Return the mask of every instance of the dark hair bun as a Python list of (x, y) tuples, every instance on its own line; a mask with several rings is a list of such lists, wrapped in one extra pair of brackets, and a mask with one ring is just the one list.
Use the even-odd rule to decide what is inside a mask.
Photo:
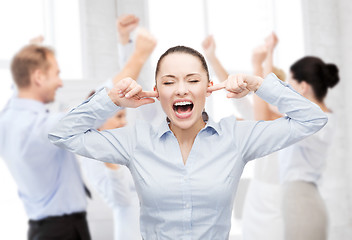
[(331, 88), (335, 86), (339, 81), (339, 71), (336, 65), (328, 63), (328, 64), (325, 65), (326, 69), (326, 75), (325, 82), (327, 86)]

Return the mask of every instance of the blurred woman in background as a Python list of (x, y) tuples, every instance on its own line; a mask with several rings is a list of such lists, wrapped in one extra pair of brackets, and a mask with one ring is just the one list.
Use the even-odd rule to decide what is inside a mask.
[(280, 168), (280, 178), (283, 185), (283, 210), (285, 237), (286, 240), (322, 240), (327, 239), (328, 219), (326, 208), (323, 200), (319, 192), (318, 187), (324, 169), (326, 164), (327, 153), (332, 141), (335, 126), (333, 112), (326, 105), (324, 101), (329, 88), (334, 87), (339, 81), (338, 67), (335, 64), (325, 63), (318, 57), (308, 56), (300, 59), (293, 64), (290, 68), (289, 83), (300, 94), (316, 104), (329, 116), (329, 122), (322, 130), (307, 138), (283, 150), (279, 154)]

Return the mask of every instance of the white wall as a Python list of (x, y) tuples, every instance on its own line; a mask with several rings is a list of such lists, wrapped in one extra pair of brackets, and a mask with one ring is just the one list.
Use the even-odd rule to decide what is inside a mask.
[(98, 1), (90, 0), (81, 0), (82, 30), (84, 66), (84, 79), (92, 79), (102, 81), (109, 77), (116, 72), (118, 66), (117, 53), (117, 37), (115, 25), (116, 15), (115, 0), (102, 0)]
[(127, 14), (133, 14), (139, 17), (140, 19), (140, 26), (147, 27), (148, 27), (149, 24), (148, 17), (146, 9), (148, 6), (148, 0), (116, 0), (116, 8), (117, 16), (119, 16)]
[(333, 111), (336, 117), (336, 123), (335, 140), (328, 157), (327, 168), (325, 173), (323, 185), (321, 190), (328, 208), (330, 219), (330, 226), (329, 239), (333, 240), (338, 239), (352, 239), (352, 227), (351, 218), (352, 214), (351, 187), (352, 183), (351, 172), (352, 168), (351, 155), (351, 130), (352, 122), (348, 119), (352, 117), (352, 113), (349, 111), (352, 107), (348, 97), (352, 88), (351, 80), (352, 72), (351, 66), (352, 60), (351, 56), (352, 52), (351, 44), (352, 36), (352, 19), (351, 15), (352, 7), (352, 2), (347, 0), (332, 1), (330, 0), (312, 0), (310, 1), (302, 1), (303, 13), (303, 25), (304, 29), (306, 54), (320, 56), (324, 61), (336, 63), (340, 70), (340, 84), (330, 91), (326, 100), (328, 105)]
[(342, 152), (345, 152), (344, 160), (347, 178), (346, 179), (346, 189), (347, 193), (346, 199), (348, 206), (347, 210), (349, 213), (345, 227), (348, 228), (345, 230), (347, 239), (352, 239), (352, 176), (351, 172), (352, 168), (352, 161), (351, 163), (352, 155), (351, 140), (352, 136), (352, 125), (351, 120), (349, 120), (352, 116), (351, 110), (352, 108), (352, 101), (347, 98), (351, 93), (352, 87), (352, 83), (351, 79), (352, 73), (352, 23), (352, 15), (351, 17), (352, 9), (352, 4), (350, 0), (339, 0), (339, 14), (340, 26), (341, 38), (340, 43), (341, 51), (342, 67), (341, 75), (344, 82), (345, 89), (344, 90), (344, 101), (340, 103), (345, 105), (345, 114), (341, 114), (341, 118), (345, 121), (345, 135), (349, 137), (343, 143), (343, 148)]

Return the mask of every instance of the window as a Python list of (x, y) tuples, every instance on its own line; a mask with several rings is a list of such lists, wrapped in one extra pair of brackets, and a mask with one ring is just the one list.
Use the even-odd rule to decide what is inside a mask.
[(180, 0), (174, 1), (166, 0), (149, 0), (149, 23), (150, 31), (156, 36), (158, 43), (156, 48), (152, 56), (152, 63), (156, 63), (160, 55), (168, 49), (169, 47), (179, 45), (185, 45), (201, 51), (201, 46), (200, 44), (205, 35), (204, 17), (203, 2), (205, 0), (194, 0), (190, 1), (186, 0)]
[(82, 60), (81, 34), (80, 11), (80, 7), (79, 0), (66, 0), (54, 1), (52, 0), (47, 2), (45, 14), (46, 24), (46, 32), (48, 36), (48, 40), (47, 44), (54, 47), (56, 51), (56, 55), (61, 71), (60, 75), (62, 79), (77, 80), (81, 80), (83, 75)]
[(207, 1), (208, 25), (207, 27), (208, 33), (214, 35), (217, 45), (217, 53), (219, 58), (223, 63), (224, 67), (230, 72), (239, 72), (237, 71), (251, 72), (251, 55), (252, 49), (260, 43), (261, 43), (265, 36), (273, 30), (273, 17), (272, 0), (259, 0), (239, 1), (229, 0), (221, 1), (221, 5), (217, 0), (209, 0)]
[(43, 7), (42, 0), (24, 1), (15, 0), (13, 1), (2, 1), (0, 4), (0, 28), (2, 32), (0, 47), (0, 110), (5, 105), (8, 99), (12, 94), (12, 78), (9, 69), (11, 59), (15, 53), (22, 46), (28, 43), (30, 39), (42, 33), (43, 31), (42, 17)]
[(41, 35), (45, 38), (44, 44), (54, 47), (61, 71), (61, 77), (64, 79), (82, 79), (82, 61), (81, 38), (79, 7), (79, 0), (62, 0), (58, 1), (48, 0), (33, 0), (29, 1), (23, 0), (13, 0), (11, 1), (1, 1), (0, 6), (0, 28), (2, 32), (0, 47), (0, 109), (2, 109), (12, 92), (12, 79), (9, 70), (10, 63), (13, 56), (20, 48), (28, 43), (31, 38)]

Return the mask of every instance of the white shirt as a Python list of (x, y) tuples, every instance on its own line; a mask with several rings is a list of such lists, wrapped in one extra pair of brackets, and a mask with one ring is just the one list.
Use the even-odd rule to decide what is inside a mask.
[(322, 129), (318, 132), (311, 136), (279, 152), (280, 170), (280, 178), (281, 182), (284, 182), (301, 180), (318, 184), (321, 178), (323, 170), (325, 169), (327, 156), (329, 147), (332, 141), (334, 133), (334, 122), (332, 118), (333, 115), (331, 113), (327, 113), (329, 119), (329, 123)]
[(108, 169), (102, 162), (81, 157), (81, 167), (85, 176), (107, 204), (107, 205), (113, 209), (114, 221), (114, 240), (121, 240), (125, 239), (132, 240), (141, 240), (139, 219), (140, 209), (138, 196), (135, 187), (130, 171), (126, 166), (120, 165), (118, 170)]

